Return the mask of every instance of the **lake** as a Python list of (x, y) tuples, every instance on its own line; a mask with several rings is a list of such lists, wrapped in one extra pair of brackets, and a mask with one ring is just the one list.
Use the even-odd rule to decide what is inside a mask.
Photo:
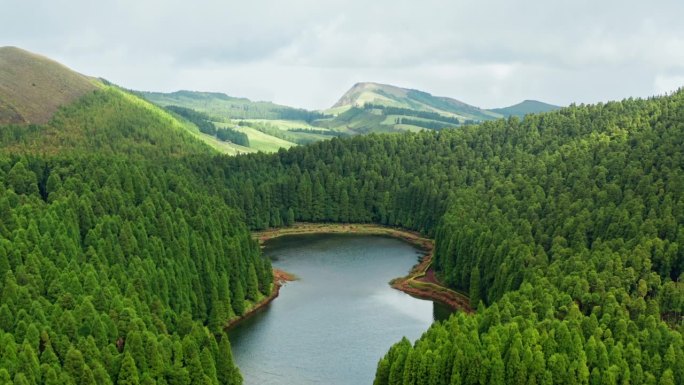
[(235, 360), (243, 375), (245, 385), (279, 385), (308, 384), (351, 385), (372, 384), (378, 360), (386, 353), (390, 346), (405, 336), (414, 341), (426, 330), (434, 320), (446, 318), (450, 312), (445, 306), (426, 300), (417, 299), (390, 287), (387, 281), (406, 274), (422, 255), (414, 246), (397, 239), (379, 236), (344, 234), (317, 234), (280, 237), (268, 241), (263, 252), (273, 260), (273, 266), (296, 275), (299, 280), (285, 284), (281, 290), (279, 297), (261, 312), (232, 329), (229, 334)]

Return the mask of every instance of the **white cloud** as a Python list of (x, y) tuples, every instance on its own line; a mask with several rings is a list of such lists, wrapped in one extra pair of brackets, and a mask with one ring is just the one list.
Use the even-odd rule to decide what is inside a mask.
[(672, 91), (674, 91), (684, 86), (684, 75), (677, 75), (673, 76), (665, 75), (657, 75), (654, 81), (654, 89), (656, 94), (666, 94)]
[(107, 78), (129, 88), (158, 90), (203, 89), (311, 108), (324, 108), (334, 103), (336, 98), (356, 81), (374, 81), (392, 83), (454, 98), (485, 107), (511, 104), (530, 97), (554, 103), (589, 102), (662, 93), (684, 85), (684, 24), (679, 20), (684, 11), (684, 2), (669, 0), (652, 3), (640, 1), (596, 1), (554, 2), (540, 0), (444, 1), (379, 0), (371, 2), (348, 0), (316, 1), (312, 0), (239, 2), (218, 0), (168, 1), (5, 0), (0, 20), (3, 29), (0, 45), (17, 45), (54, 58), (82, 72)]

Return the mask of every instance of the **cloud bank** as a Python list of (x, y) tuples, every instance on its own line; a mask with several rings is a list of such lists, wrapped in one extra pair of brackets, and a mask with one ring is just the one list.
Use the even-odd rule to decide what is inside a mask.
[(58, 1), (5, 0), (0, 15), (0, 45), (14, 45), (49, 56), (84, 74), (102, 77), (128, 88), (161, 91), (184, 89), (213, 91), (313, 109), (327, 108), (356, 81), (374, 81), (423, 90), (488, 108), (509, 105), (525, 99), (537, 99), (557, 104), (584, 103), (666, 93), (684, 85), (684, 7), (681, 1), (589, 1), (559, 2), (535, 0), (451, 1), (317, 1), (301, 0), (289, 1), (259, 0), (248, 2), (200, 0), (196, 1)]

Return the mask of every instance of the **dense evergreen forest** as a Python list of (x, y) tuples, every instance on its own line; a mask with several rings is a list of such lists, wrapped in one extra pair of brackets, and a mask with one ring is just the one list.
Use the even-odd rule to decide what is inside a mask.
[(413, 347), (406, 340), (394, 346), (378, 367), (376, 384), (574, 383), (611, 384), (683, 383), (684, 379), (684, 345), (682, 340), (684, 305), (684, 232), (684, 92), (672, 96), (568, 108), (556, 113), (497, 121), (463, 129), (400, 135), (373, 135), (325, 142), (281, 152), (276, 156), (253, 155), (225, 160), (229, 204), (243, 207), (250, 228), (285, 225), (293, 220), (375, 222), (415, 229), (436, 236), (435, 270), (447, 285), (469, 293), (474, 303), (481, 302), (477, 316), (458, 314), (449, 321), (435, 326)]
[(232, 360), (232, 354), (222, 326), (272, 290), (271, 263), (262, 257), (238, 210), (228, 207), (220, 198), (203, 187), (202, 181), (182, 162), (183, 154), (209, 151), (172, 122), (163, 112), (143, 102), (130, 103), (118, 90), (105, 90), (86, 96), (82, 101), (61, 111), (48, 127), (7, 128), (14, 133), (0, 160), (0, 344), (0, 384), (240, 384), (242, 379)]
[[(434, 267), (443, 283), (470, 294), (472, 302), (480, 304), (476, 315), (457, 314), (431, 328), (413, 346), (407, 339), (395, 344), (378, 364), (375, 384), (676, 384), (684, 382), (684, 281), (684, 169), (684, 91), (658, 98), (575, 106), (555, 112), (444, 130), (333, 139), (272, 154), (254, 154), (232, 157), (213, 155), (179, 128), (164, 136), (162, 126), (176, 127), (171, 117), (144, 104), (128, 102), (123, 92), (102, 90), (61, 111), (49, 126), (12, 127), (3, 131), (3, 154), (0, 158), (0, 335), (0, 381), (18, 384), (69, 383), (163, 384), (240, 383), (222, 325), (271, 290), (271, 264), (261, 257), (247, 230), (288, 225), (295, 221), (372, 222), (418, 230), (436, 238)], [(77, 131), (93, 132), (92, 137), (79, 137)]]

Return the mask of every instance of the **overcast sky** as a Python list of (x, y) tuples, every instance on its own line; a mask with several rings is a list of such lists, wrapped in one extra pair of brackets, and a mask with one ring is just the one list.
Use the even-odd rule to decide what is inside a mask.
[(184, 0), (142, 0), (120, 1), (90, 0), (0, 0), (0, 46), (13, 45), (51, 57), (84, 74), (101, 77), (128, 88), (159, 91), (186, 89), (219, 92), (316, 110), (329, 107), (355, 82), (374, 81), (423, 90), (439, 96), (448, 96), (485, 108), (510, 105), (529, 98), (562, 105), (593, 102), (666, 93), (684, 85), (684, 1), (517, 0), (443, 1), (392, 0), (338, 1), (314, 0)]

